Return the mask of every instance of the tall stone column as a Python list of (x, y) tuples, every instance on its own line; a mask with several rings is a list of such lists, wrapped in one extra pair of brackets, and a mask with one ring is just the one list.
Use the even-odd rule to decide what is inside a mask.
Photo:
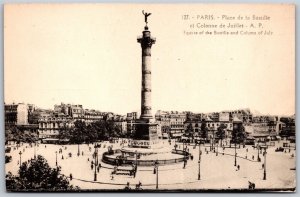
[(143, 33), (143, 35), (137, 39), (138, 43), (142, 44), (141, 45), (142, 51), (142, 80), (141, 101), (141, 114), (140, 119), (143, 120), (148, 121), (154, 117), (152, 117), (151, 100), (151, 48), (152, 44), (155, 44), (155, 38), (151, 37), (151, 32), (149, 31), (147, 26), (145, 26)]

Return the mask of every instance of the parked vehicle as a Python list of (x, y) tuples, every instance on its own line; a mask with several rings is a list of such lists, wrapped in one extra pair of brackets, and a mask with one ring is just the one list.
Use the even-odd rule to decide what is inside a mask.
[(275, 151), (276, 152), (283, 152), (284, 150), (284, 148), (282, 147), (278, 147), (280, 148), (276, 148)]
[(10, 153), (11, 151), (11, 147), (6, 147), (5, 149), (5, 153)]

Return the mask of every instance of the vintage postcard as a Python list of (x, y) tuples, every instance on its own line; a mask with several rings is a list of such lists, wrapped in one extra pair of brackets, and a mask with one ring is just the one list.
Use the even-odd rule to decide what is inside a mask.
[(4, 9), (4, 67), (5, 157), (6, 188), (8, 192), (46, 192), (119, 191), (209, 192), (213, 191), (234, 192), (286, 191), (295, 192), (296, 186), (295, 83), (295, 5), (289, 4), (75, 4), (5, 4)]

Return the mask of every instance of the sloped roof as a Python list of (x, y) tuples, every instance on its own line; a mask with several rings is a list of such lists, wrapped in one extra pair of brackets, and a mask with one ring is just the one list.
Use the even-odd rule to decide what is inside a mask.
[(242, 122), (240, 119), (235, 116), (233, 118), (233, 122)]

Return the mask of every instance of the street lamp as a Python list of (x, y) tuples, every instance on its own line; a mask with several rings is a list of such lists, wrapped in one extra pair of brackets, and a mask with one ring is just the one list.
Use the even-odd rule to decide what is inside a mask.
[(94, 181), (97, 181), (97, 174), (96, 170), (97, 166), (96, 168), (97, 165), (96, 162), (97, 160), (96, 159), (97, 155), (95, 154), (97, 154), (95, 150), (94, 155), (95, 160), (94, 165)]
[(36, 143), (35, 141), (34, 148), (34, 159), (36, 159)]
[(210, 152), (212, 149), (212, 136), (210, 136)]
[(20, 158), (20, 169), (21, 167), (21, 158), (22, 152), (21, 151), (19, 152)]
[(81, 155), (80, 154), (80, 151), (79, 144), (78, 142), (78, 151), (77, 156)]
[(257, 148), (258, 152), (257, 161), (260, 161), (259, 153), (260, 145), (259, 147), (259, 143), (258, 141)]
[(137, 150), (135, 150), (135, 164), (137, 167)]
[(266, 149), (265, 147), (264, 156), (264, 171), (263, 180), (266, 180), (266, 156), (267, 154)]
[(237, 157), (236, 148), (236, 138), (235, 141), (235, 157), (234, 166), (236, 166), (237, 160), (236, 162)]
[(217, 143), (217, 147), (216, 156), (218, 156), (218, 150), (219, 140)]
[(201, 156), (202, 152), (200, 148), (201, 142), (199, 142), (199, 155), (198, 168), (198, 180), (200, 180), (201, 179), (200, 170)]
[(99, 163), (98, 158), (98, 148), (99, 146), (96, 142), (94, 148), (95, 148), (94, 157), (95, 160), (94, 165), (94, 181), (97, 181), (97, 171), (98, 161)]
[(55, 151), (56, 155), (56, 167), (57, 165), (57, 151)]
[(157, 161), (153, 164), (155, 164), (156, 174), (156, 189), (158, 189), (158, 160), (155, 160)]
[(212, 143), (212, 149), (215, 153), (215, 132), (213, 128), (213, 132)]

